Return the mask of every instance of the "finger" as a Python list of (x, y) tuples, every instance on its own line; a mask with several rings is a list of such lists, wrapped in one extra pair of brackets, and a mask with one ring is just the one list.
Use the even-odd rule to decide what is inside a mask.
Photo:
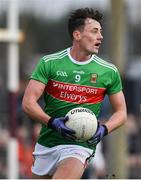
[(98, 128), (100, 126), (100, 122), (98, 120), (98, 126), (97, 124)]
[(97, 145), (97, 141), (93, 141), (95, 142), (89, 142), (90, 145), (95, 146)]
[(61, 135), (62, 131), (62, 130), (59, 126), (57, 130)]
[(75, 140), (76, 138), (73, 134), (67, 133), (63, 130), (65, 129), (62, 130), (62, 128), (58, 128), (58, 132), (64, 137), (66, 137), (64, 138), (68, 137), (68, 139)]
[(67, 139), (74, 140), (76, 140), (76, 137), (74, 135), (66, 134), (65, 134)]
[(87, 141), (94, 141), (98, 139), (99, 135), (96, 135), (94, 136)]
[(76, 133), (73, 129), (69, 128), (66, 126), (64, 125), (66, 124), (62, 124), (61, 129), (62, 127), (62, 130), (69, 134), (75, 134)]
[(88, 142), (88, 144), (92, 146), (96, 146), (97, 143), (91, 142), (93, 143)]
[(65, 133), (72, 135), (77, 133), (72, 129), (69, 128), (65, 126), (63, 127), (63, 131), (67, 132)]
[(69, 116), (65, 116), (64, 118), (64, 122), (67, 122), (69, 120)]
[(90, 139), (88, 142), (91, 144), (96, 144), (98, 140), (98, 138), (94, 138), (96, 139)]
[(88, 141), (89, 144), (95, 144), (95, 141)]
[(96, 131), (95, 135), (96, 134), (97, 134), (99, 130), (99, 126), (100, 127), (98, 124)]
[(76, 136), (75, 136), (69, 132), (68, 132), (64, 130), (61, 132), (62, 136), (67, 137), (72, 139), (76, 139)]

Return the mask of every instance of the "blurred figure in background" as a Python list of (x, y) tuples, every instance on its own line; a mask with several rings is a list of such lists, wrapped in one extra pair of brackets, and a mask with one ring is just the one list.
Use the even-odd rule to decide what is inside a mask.
[(6, 152), (7, 154), (6, 150), (7, 144), (9, 140), (9, 133), (7, 129), (2, 129), (0, 125), (0, 179), (6, 179), (7, 177), (7, 159)]
[(127, 127), (128, 141), (128, 157), (129, 173), (129, 179), (136, 178), (134, 179), (138, 178), (137, 179), (141, 177), (141, 138), (140, 134), (141, 130), (141, 121), (140, 117), (137, 117), (133, 114), (128, 114), (128, 120)]
[(28, 129), (25, 125), (20, 125), (18, 128), (17, 132), (18, 148), (19, 167), (19, 176), (21, 179), (30, 178), (31, 178), (31, 171), (30, 169), (33, 162), (33, 157), (31, 156), (33, 149), (33, 145), (31, 140), (32, 140), (30, 136), (30, 132), (29, 134)]

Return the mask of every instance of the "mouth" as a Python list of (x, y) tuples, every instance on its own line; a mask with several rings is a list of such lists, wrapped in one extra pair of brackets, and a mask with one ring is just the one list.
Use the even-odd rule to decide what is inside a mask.
[(97, 48), (99, 48), (101, 44), (102, 43), (96, 43), (95, 46)]

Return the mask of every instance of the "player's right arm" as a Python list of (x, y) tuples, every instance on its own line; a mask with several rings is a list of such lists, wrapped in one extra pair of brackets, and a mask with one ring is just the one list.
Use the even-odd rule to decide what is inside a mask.
[(62, 135), (64, 137), (66, 137), (70, 139), (75, 139), (75, 135), (74, 137), (75, 132), (74, 131), (70, 129), (65, 126), (65, 123), (68, 119), (68, 117), (51, 118), (48, 114), (45, 113), (38, 103), (39, 98), (40, 98), (43, 93), (45, 88), (45, 84), (42, 83), (38, 81), (34, 80), (30, 80), (25, 91), (24, 97), (23, 98), (22, 105), (23, 109), (27, 115), (31, 118), (40, 122), (46, 125), (50, 128), (56, 131)]
[(38, 103), (39, 98), (40, 98), (43, 93), (45, 88), (45, 84), (44, 84), (39, 81), (33, 80), (31, 79), (29, 82), (25, 91), (23, 99), (22, 104), (23, 109), (27, 115), (31, 118), (40, 122), (44, 124), (47, 124), (50, 118), (50, 116), (43, 111), (43, 110)]

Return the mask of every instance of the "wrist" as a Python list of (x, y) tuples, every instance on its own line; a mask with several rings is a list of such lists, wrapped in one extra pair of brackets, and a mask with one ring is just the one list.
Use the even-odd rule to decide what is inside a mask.
[(100, 125), (104, 128), (104, 135), (105, 137), (108, 133), (108, 129), (106, 125), (104, 124)]
[(52, 123), (54, 119), (52, 116), (48, 121), (47, 123), (47, 127), (52, 128)]

